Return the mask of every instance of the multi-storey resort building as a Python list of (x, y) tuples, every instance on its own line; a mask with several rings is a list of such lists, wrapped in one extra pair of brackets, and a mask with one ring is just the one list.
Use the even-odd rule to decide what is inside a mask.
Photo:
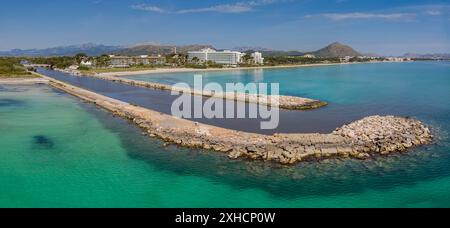
[(226, 65), (229, 66), (237, 66), (241, 61), (241, 59), (244, 54), (240, 52), (234, 51), (219, 51), (221, 52), (211, 49), (204, 49), (200, 51), (194, 51), (188, 52), (188, 57), (190, 61), (194, 60), (196, 58), (202, 63), (210, 61), (220, 64)]

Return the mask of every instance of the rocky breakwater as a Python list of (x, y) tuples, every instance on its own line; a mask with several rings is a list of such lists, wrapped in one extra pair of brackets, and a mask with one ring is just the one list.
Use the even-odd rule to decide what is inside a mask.
[(174, 91), (182, 93), (188, 93), (193, 95), (239, 101), (248, 103), (252, 103), (270, 106), (276, 106), (283, 109), (290, 110), (307, 110), (319, 108), (328, 105), (327, 102), (306, 98), (291, 96), (286, 96), (282, 95), (276, 96), (241, 93), (227, 92), (217, 92), (178, 87), (157, 83), (147, 82), (111, 76), (91, 75), (89, 76), (105, 80), (107, 80), (130, 85), (161, 90)]
[(341, 136), (349, 140), (354, 147), (359, 151), (366, 152), (361, 156), (370, 156), (369, 152), (382, 154), (385, 155), (394, 152), (401, 152), (413, 147), (430, 143), (432, 141), (433, 137), (429, 128), (419, 121), (412, 118), (407, 118), (391, 116), (371, 116), (342, 127), (333, 132), (333, 134)]
[(49, 78), (51, 86), (65, 91), (86, 101), (91, 102), (117, 115), (130, 120), (140, 127), (148, 136), (163, 139), (167, 144), (174, 144), (185, 147), (196, 148), (226, 153), (232, 159), (243, 158), (273, 161), (285, 164), (292, 164), (311, 159), (321, 159), (335, 157), (348, 158), (352, 157), (362, 159), (370, 158), (374, 153), (385, 154), (397, 151), (403, 151), (411, 147), (425, 144), (431, 142), (432, 137), (428, 128), (420, 122), (412, 119), (388, 116), (384, 117), (377, 116), (369, 117), (345, 126), (329, 134), (277, 134), (271, 136), (237, 131), (189, 121), (133, 105), (98, 94)]

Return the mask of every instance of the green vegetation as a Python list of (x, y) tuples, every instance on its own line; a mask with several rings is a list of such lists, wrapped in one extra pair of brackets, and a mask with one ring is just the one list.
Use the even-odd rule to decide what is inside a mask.
[(36, 64), (48, 64), (56, 68), (64, 69), (72, 65), (77, 64), (76, 58), (74, 57), (62, 56), (64, 57), (41, 57), (25, 58), (30, 62)]
[(297, 56), (270, 56), (265, 58), (265, 65), (271, 66), (282, 65), (293, 65), (310, 64), (331, 63), (339, 63), (341, 59), (337, 58), (308, 58)]
[[(363, 58), (354, 57), (350, 59), (349, 62), (354, 63), (360, 62), (364, 62), (373, 61), (371, 60), (373, 59), (368, 59), (364, 58)], [(377, 61), (383, 61), (386, 59), (384, 58), (379, 57), (381, 58), (376, 58), (374, 59), (373, 60)]]
[(199, 69), (205, 69), (209, 68), (207, 66), (203, 64), (199, 64), (187, 63), (184, 67), (188, 68)]
[(106, 73), (123, 72), (143, 71), (148, 70), (153, 70), (156, 68), (152, 66), (147, 66), (137, 65), (127, 68), (106, 68), (108, 67), (100, 68), (93, 68), (81, 67), (77, 70), (80, 70), (83, 74), (90, 75), (102, 73)]
[(30, 73), (20, 64), (21, 60), (19, 58), (7, 57), (0, 57), (0, 78), (15, 78), (32, 77), (36, 77)]
[(188, 61), (187, 62), (188, 56), (185, 54), (169, 54), (171, 55), (166, 55), (166, 63), (171, 66), (174, 67), (185, 66)]
[(218, 64), (212, 61), (209, 61), (206, 63), (206, 67), (209, 68), (223, 68), (223, 65), (222, 64)]
[(196, 63), (196, 64), (200, 62), (200, 59), (197, 57), (193, 57), (191, 61), (194, 63)]
[(40, 57), (26, 58), (26, 60), (35, 64), (48, 64), (55, 68), (65, 69), (72, 65), (79, 65), (83, 60), (87, 61), (91, 61), (96, 63), (98, 67), (107, 67), (109, 64), (110, 59), (108, 55), (104, 55), (96, 57), (90, 57), (83, 53), (81, 53), (72, 57), (72, 56), (50, 57)]
[(80, 54), (75, 55), (75, 57), (74, 57), (76, 61), (77, 64), (79, 64), (84, 60), (89, 58), (87, 54), (83, 53), (78, 53)]
[[(309, 58), (298, 56), (267, 56), (269, 57), (265, 57), (265, 65), (269, 66), (286, 65), (300, 65), (311, 64), (332, 63), (338, 63), (342, 62), (340, 58)], [(374, 61), (382, 61), (386, 59), (382, 58), (365, 58), (353, 57), (348, 60), (349, 63), (365, 62)]]
[(183, 66), (187, 68), (200, 69), (217, 68), (222, 68), (225, 67), (221, 64), (218, 64), (212, 61), (208, 61), (205, 63), (200, 63), (200, 62), (197, 57), (197, 59), (196, 61), (195, 59), (196, 57), (194, 57), (192, 61), (195, 63), (187, 63)]
[(243, 64), (248, 65), (253, 65), (254, 61), (254, 59), (251, 55), (247, 53), (248, 54), (245, 54), (242, 58), (242, 60)]
[(107, 55), (101, 55), (103, 56), (96, 57), (94, 61), (95, 62), (97, 67), (108, 67), (110, 63), (111, 58)]

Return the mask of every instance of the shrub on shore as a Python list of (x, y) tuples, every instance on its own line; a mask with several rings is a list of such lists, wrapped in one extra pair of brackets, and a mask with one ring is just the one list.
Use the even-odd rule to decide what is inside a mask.
[(0, 78), (8, 78), (29, 77), (33, 77), (33, 75), (26, 70), (20, 63), (21, 60), (17, 58), (9, 57), (0, 57)]

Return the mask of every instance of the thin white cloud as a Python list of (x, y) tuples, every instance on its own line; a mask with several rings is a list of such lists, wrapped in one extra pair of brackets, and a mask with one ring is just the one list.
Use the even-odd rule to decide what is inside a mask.
[(442, 15), (442, 12), (438, 10), (427, 10), (429, 11), (425, 11), (424, 14), (432, 16), (438, 16)]
[[(426, 17), (435, 17), (444, 16), (448, 14), (447, 12), (450, 12), (450, 5), (445, 4), (443, 5), (415, 5), (392, 8), (384, 11), (366, 12), (359, 12), (337, 13), (325, 13), (319, 14), (307, 15), (303, 18), (323, 18), (335, 21), (340, 21), (356, 19), (357, 20), (380, 20), (403, 21), (412, 21), (418, 19), (423, 19)], [(339, 2), (343, 0), (335, 0)]]
[(175, 12), (178, 13), (182, 14), (189, 13), (194, 13), (211, 12), (230, 13), (241, 13), (246, 12), (253, 11), (253, 7), (246, 5), (235, 4), (233, 5), (227, 4), (223, 5), (218, 5), (209, 7), (201, 8), (189, 9), (179, 10)]
[(353, 19), (373, 19), (394, 20), (406, 20), (415, 18), (416, 16), (415, 14), (405, 13), (368, 13), (354, 12), (356, 13), (331, 13), (315, 15), (307, 15), (306, 18), (310, 18), (319, 16), (320, 17), (326, 18), (331, 20), (338, 21)]
[(427, 5), (416, 5), (405, 7), (400, 7), (392, 10), (399, 10), (403, 12), (414, 12), (427, 15), (433, 16), (437, 16), (447, 14), (447, 12), (450, 12), (450, 4), (431, 4)]
[(426, 17), (436, 17), (440, 16), (447, 15), (446, 11), (450, 10), (450, 5), (422, 5), (418, 6), (411, 6), (405, 7), (395, 8), (382, 12), (361, 12), (339, 13), (328, 13), (309, 15), (305, 16), (305, 18), (325, 18), (330, 20), (339, 21), (350, 20), (354, 19), (365, 20), (376, 19), (381, 20), (404, 21), (409, 21)]
[(253, 0), (255, 1), (250, 1), (245, 3), (251, 6), (256, 6), (267, 5), (275, 3), (281, 0)]
[(157, 6), (146, 4), (142, 4), (132, 5), (131, 8), (136, 10), (140, 10), (149, 12), (168, 13), (175, 13), (179, 14), (196, 13), (214, 12), (225, 13), (241, 13), (253, 11), (257, 7), (269, 5), (277, 2), (281, 0), (255, 0), (251, 1), (246, 1), (238, 2), (230, 4), (223, 4), (210, 6), (201, 8), (181, 9), (173, 11), (169, 11)]
[(131, 6), (132, 9), (144, 11), (151, 12), (163, 13), (167, 12), (167, 11), (157, 6), (155, 6), (147, 4), (136, 4)]

